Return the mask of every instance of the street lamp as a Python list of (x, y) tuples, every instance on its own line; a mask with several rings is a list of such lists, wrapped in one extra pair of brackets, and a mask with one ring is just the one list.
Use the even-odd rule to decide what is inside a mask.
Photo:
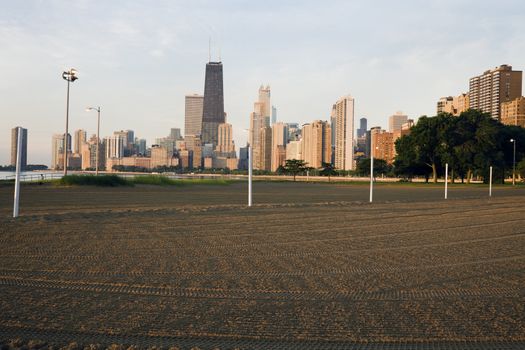
[(513, 143), (513, 166), (512, 183), (514, 187), (515, 185), (515, 176), (516, 154), (516, 140), (514, 139), (510, 139), (510, 142)]
[(70, 83), (78, 79), (77, 75), (76, 77), (77, 72), (73, 67), (68, 71), (64, 71), (62, 74), (62, 78), (67, 81), (67, 91), (66, 114), (66, 123), (64, 139), (64, 148), (63, 152), (64, 156), (64, 176), (68, 175), (67, 174), (67, 164), (68, 134), (68, 130), (69, 108), (69, 93)]
[(100, 139), (99, 135), (100, 129), (100, 113), (101, 109), (100, 106), (96, 106), (98, 107), (87, 107), (86, 110), (88, 112), (93, 110), (97, 111), (98, 118), (97, 119), (97, 135), (96, 154), (96, 174), (98, 177), (99, 169), (99, 149)]

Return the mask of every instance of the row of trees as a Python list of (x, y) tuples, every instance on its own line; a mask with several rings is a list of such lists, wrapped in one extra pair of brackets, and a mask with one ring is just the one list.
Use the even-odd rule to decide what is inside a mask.
[(516, 143), (516, 162), (524, 157), (525, 141), (525, 129), (520, 127), (503, 125), (488, 114), (475, 110), (468, 110), (457, 117), (447, 114), (440, 114), (434, 117), (421, 117), (416, 125), (412, 127), (410, 135), (406, 135), (398, 139), (395, 145), (397, 154), (394, 164), (394, 173), (410, 178), (414, 176), (423, 176), (436, 182), (439, 174), (443, 173), (445, 164), (448, 163), (451, 174), (451, 179), (458, 178), (468, 183), (474, 175), (480, 176), (486, 179), (489, 172), (489, 167), (493, 166), (495, 173), (495, 178), (502, 180), (512, 170), (513, 162), (513, 148)]

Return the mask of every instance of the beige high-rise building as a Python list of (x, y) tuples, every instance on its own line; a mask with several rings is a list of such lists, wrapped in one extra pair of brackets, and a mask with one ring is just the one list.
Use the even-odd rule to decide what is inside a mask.
[(201, 135), (202, 131), (202, 124), (203, 108), (204, 96), (202, 95), (195, 94), (191, 95), (185, 95), (185, 124), (184, 135), (192, 135), (194, 136)]
[(469, 94), (465, 93), (459, 95), (454, 97), (450, 96), (446, 97), (442, 97), (437, 103), (437, 114), (443, 113), (447, 113), (451, 114), (455, 116), (459, 116), (463, 112), (469, 110)]
[[(55, 170), (63, 169), (64, 155), (63, 157), (64, 149), (64, 134), (54, 134), (52, 138), (52, 155), (51, 168)], [(68, 141), (67, 143), (68, 147), (67, 154), (71, 154), (71, 136), (72, 135), (68, 134)]]
[[(262, 129), (270, 126), (270, 115), (271, 111), (270, 98), (270, 86), (265, 87), (261, 85), (259, 89), (258, 100), (254, 104), (254, 110), (250, 115), (250, 125), (249, 142), (253, 150), (253, 169), (270, 170), (271, 166), (271, 140), (270, 143), (269, 149), (265, 149), (261, 146), (266, 143), (260, 139)], [(268, 169), (266, 169), (266, 161), (264, 157), (270, 155), (270, 163), (268, 163)]]
[(230, 158), (235, 158), (236, 156), (235, 149), (235, 145), (232, 138), (233, 129), (231, 124), (227, 123), (221, 123), (218, 127), (218, 144), (216, 148), (216, 153), (217, 151), (218, 156)]
[[(259, 143), (257, 152), (259, 156), (259, 164), (257, 169), (270, 171), (271, 169), (272, 133), (272, 129), (268, 125), (259, 129)], [(254, 147), (254, 151), (256, 150)]]
[(288, 139), (288, 125), (282, 122), (277, 122), (272, 125), (272, 142), (271, 153), (272, 157), (271, 164), (271, 170), (276, 171), (279, 166), (284, 164), (284, 160), (282, 156), (282, 151), (279, 149), (283, 148), (285, 150)]
[(408, 116), (404, 114), (400, 111), (398, 111), (393, 115), (389, 117), (389, 132), (391, 132), (400, 131), (403, 124), (407, 122), (408, 118)]
[(202, 144), (200, 136), (186, 135), (184, 141), (185, 139), (185, 149), (190, 151), (190, 158), (191, 162), (189, 163), (189, 167), (194, 168), (201, 168), (202, 164)]
[(74, 134), (73, 153), (75, 153), (80, 154), (82, 145), (86, 142), (87, 138), (87, 134), (85, 130), (79, 129), (74, 132)]
[(300, 160), (303, 158), (302, 155), (302, 140), (292, 140), (291, 142), (290, 140), (286, 146), (286, 160), (291, 160), (295, 159), (296, 160)]
[(303, 125), (302, 132), (302, 159), (306, 162), (308, 167), (319, 168), (321, 167), (323, 163), (330, 163), (331, 159), (331, 128), (328, 122), (318, 120), (308, 124)]
[(521, 96), (511, 101), (502, 103), (501, 108), (501, 122), (506, 125), (510, 125), (519, 126), (525, 128), (525, 97)]
[(335, 168), (342, 170), (354, 170), (354, 100), (350, 95), (340, 98), (335, 104), (335, 114), (336, 124), (335, 142), (336, 140), (335, 149)]
[[(92, 135), (90, 139), (86, 142), (82, 144), (80, 153), (81, 157), (82, 170), (91, 169), (95, 169), (96, 167), (97, 139), (96, 135)], [(100, 143), (98, 148), (99, 152), (98, 163), (99, 161), (99, 169), (103, 168), (105, 164), (105, 155), (104, 144)]]
[(511, 66), (507, 65), (502, 65), (494, 69), (485, 71), (482, 75), (471, 78), (469, 86), (469, 108), (479, 110), (485, 113), (489, 113), (494, 119), (500, 120), (501, 116), (501, 104), (515, 99), (522, 96), (522, 71), (513, 71)]

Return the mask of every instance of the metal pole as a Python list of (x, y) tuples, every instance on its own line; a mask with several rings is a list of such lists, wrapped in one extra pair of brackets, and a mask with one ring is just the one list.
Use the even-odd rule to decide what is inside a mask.
[(370, 193), (369, 202), (372, 203), (373, 199), (373, 160), (374, 162), (373, 154), (373, 150), (371, 153), (370, 170)]
[(252, 175), (253, 171), (252, 169), (253, 165), (252, 161), (253, 163), (252, 157), (253, 159), (252, 148), (250, 144), (248, 147), (248, 161), (249, 169), (248, 190), (248, 206), (251, 207), (252, 205)]
[(489, 197), (493, 196), (492, 195), (492, 182), (493, 172), (493, 168), (494, 167), (490, 166), (489, 171)]
[(516, 141), (514, 138), (513, 145), (513, 175), (512, 182), (513, 186), (515, 186), (515, 182), (516, 166)]
[(99, 171), (99, 149), (100, 139), (99, 135), (100, 129), (100, 108), (99, 106), (97, 110), (98, 114), (97, 131), (97, 136), (96, 155), (96, 174), (98, 177)]
[(448, 195), (448, 163), (446, 163), (445, 168), (445, 199), (447, 199)]
[(64, 176), (68, 175), (67, 174), (67, 159), (68, 153), (67, 155), (68, 143), (68, 124), (69, 104), (69, 94), (70, 82), (71, 81), (67, 80), (67, 89), (66, 110), (66, 122), (64, 140), (64, 148), (63, 153), (64, 159), (63, 163), (64, 169)]
[(15, 181), (14, 202), (13, 213), (13, 217), (16, 218), (19, 216), (19, 208), (20, 186), (20, 174), (21, 162), (22, 150), (21, 152), (22, 144), (22, 128), (20, 127), (18, 128), (17, 143), (17, 151)]

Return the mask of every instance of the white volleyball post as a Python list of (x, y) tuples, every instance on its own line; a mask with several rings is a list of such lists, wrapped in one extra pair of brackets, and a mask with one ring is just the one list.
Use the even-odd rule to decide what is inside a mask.
[(489, 171), (489, 197), (493, 196), (492, 195), (492, 182), (493, 172), (493, 168), (494, 167), (490, 166)]
[(373, 201), (373, 165), (374, 157), (373, 159), (373, 154), (371, 151), (370, 168), (370, 193), (369, 202), (372, 203)]
[(250, 144), (248, 147), (248, 165), (249, 169), (248, 190), (248, 206), (251, 207), (252, 205), (252, 187), (253, 159), (252, 147)]
[(22, 129), (20, 126), (18, 129), (17, 144), (17, 148), (16, 169), (15, 182), (14, 201), (13, 214), (13, 218), (17, 218), (19, 215), (19, 208), (20, 186), (20, 174), (21, 162), (22, 150), (21, 152), (22, 146)]
[(447, 199), (448, 195), (448, 163), (446, 163), (445, 166), (445, 197), (443, 198)]

